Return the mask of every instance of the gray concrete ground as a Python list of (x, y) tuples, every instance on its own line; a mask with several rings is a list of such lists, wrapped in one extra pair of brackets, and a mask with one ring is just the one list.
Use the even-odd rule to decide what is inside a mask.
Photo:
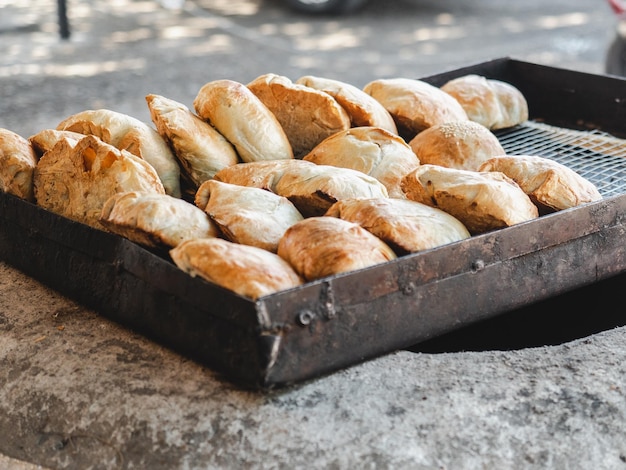
[[(0, 468), (137, 469), (282, 468), (532, 469), (626, 469), (626, 329), (614, 324), (563, 343), (499, 351), (486, 347), (475, 351), (399, 352), (287, 389), (264, 394), (241, 390), (211, 371), (100, 316), (0, 262)], [(152, 1), (112, 0), (68, 1), (72, 34), (69, 41), (59, 40), (54, 1), (8, 2), (0, 0), (0, 126), (28, 136), (80, 110), (102, 106), (149, 120), (144, 98), (147, 93), (159, 93), (190, 105), (201, 85), (215, 78), (231, 78), (244, 82), (269, 71), (295, 78), (304, 74), (326, 75), (360, 85), (382, 76), (420, 76), (504, 56), (601, 74), (604, 54), (613, 35), (615, 20), (604, 2), (461, 0), (371, 1), (363, 10), (347, 18), (308, 18), (285, 11), (278, 2), (188, 0), (183, 11), (169, 11)], [(613, 284), (614, 308), (624, 309)], [(590, 314), (600, 319), (603, 311), (597, 305)], [(571, 308), (560, 302), (554, 309)]]

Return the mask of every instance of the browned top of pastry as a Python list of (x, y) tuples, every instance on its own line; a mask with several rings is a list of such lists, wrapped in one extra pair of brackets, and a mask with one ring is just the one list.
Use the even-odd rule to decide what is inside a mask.
[(495, 135), (488, 129), (482, 125), (465, 119), (464, 121), (453, 121), (434, 125), (418, 134), (408, 143), (417, 156), (422, 164), (433, 164), (451, 168), (470, 170), (477, 170), (480, 165), (489, 158), (506, 153)]
[(193, 104), (196, 112), (201, 118), (207, 121), (225, 137), (236, 149), (242, 161), (247, 162), (270, 160), (289, 159), (293, 158), (293, 150), (286, 134), (280, 123), (270, 109), (246, 86), (236, 81), (224, 79), (209, 82), (202, 86), (194, 100)]
[(325, 138), (339, 131), (347, 129), (352, 125), (347, 111), (330, 94), (302, 84), (294, 83), (287, 77), (270, 73), (258, 77), (247, 84), (248, 88), (269, 108), (276, 117), (287, 135), (296, 158), (300, 158)]
[(260, 297), (301, 285), (303, 280), (287, 262), (274, 253), (253, 246), (237, 244), (220, 238), (187, 240), (170, 251), (171, 258), (178, 267), (192, 276), (197, 276), (230, 290), (242, 296), (248, 297), (254, 300)]
[(332, 275), (363, 268), (388, 261), (397, 258), (393, 250), (380, 239), (357, 224), (334, 217), (321, 216), (308, 218), (291, 226), (280, 241), (277, 254), (291, 264), (294, 268), (305, 280), (309, 281)]
[(490, 159), (483, 163), (479, 169), (481, 171), (498, 171), (505, 174), (516, 182), (530, 197), (543, 213), (561, 210), (577, 206), (586, 203), (600, 200), (602, 197), (595, 185), (570, 168), (556, 161), (544, 157), (529, 155), (502, 155)]

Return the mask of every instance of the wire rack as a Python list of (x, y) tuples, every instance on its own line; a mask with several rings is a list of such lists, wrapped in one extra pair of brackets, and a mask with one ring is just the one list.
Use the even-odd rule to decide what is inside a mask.
[(535, 155), (552, 159), (567, 166), (596, 185), (598, 190), (603, 197), (615, 196), (626, 193), (626, 140), (618, 138), (604, 132), (595, 130), (587, 131), (572, 130), (532, 121), (528, 121), (522, 125), (495, 133), (508, 155)]

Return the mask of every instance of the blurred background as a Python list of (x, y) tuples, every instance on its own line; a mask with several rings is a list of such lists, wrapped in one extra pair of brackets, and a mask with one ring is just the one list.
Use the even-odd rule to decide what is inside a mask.
[[(152, 92), (191, 106), (200, 87), (210, 80), (227, 78), (246, 83), (264, 73), (272, 72), (296, 79), (307, 73), (346, 81), (360, 87), (373, 79), (398, 76), (417, 78), (501, 57), (510, 57), (546, 65), (594, 73), (605, 73), (607, 53), (618, 32), (619, 19), (608, 0), (526, 0), (520, 3), (501, 0), (370, 0), (354, 2), (351, 11), (340, 14), (304, 13), (294, 8), (294, 0), (36, 0), (24, 1), (0, 0), (0, 126), (27, 137), (42, 129), (56, 126), (63, 118), (85, 109), (108, 108), (150, 121), (144, 96)], [(312, 10), (323, 9), (318, 0), (306, 0)], [(58, 10), (64, 4), (66, 25)], [(347, 4), (335, 4), (340, 10)]]

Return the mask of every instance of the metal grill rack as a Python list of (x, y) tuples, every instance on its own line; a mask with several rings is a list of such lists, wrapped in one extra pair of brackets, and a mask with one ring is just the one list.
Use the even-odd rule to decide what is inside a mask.
[(603, 197), (626, 194), (626, 141), (601, 131), (594, 130), (588, 131), (581, 131), (561, 128), (534, 121), (529, 121), (521, 125), (495, 133), (508, 155), (536, 155), (552, 159), (567, 166), (596, 185)]

